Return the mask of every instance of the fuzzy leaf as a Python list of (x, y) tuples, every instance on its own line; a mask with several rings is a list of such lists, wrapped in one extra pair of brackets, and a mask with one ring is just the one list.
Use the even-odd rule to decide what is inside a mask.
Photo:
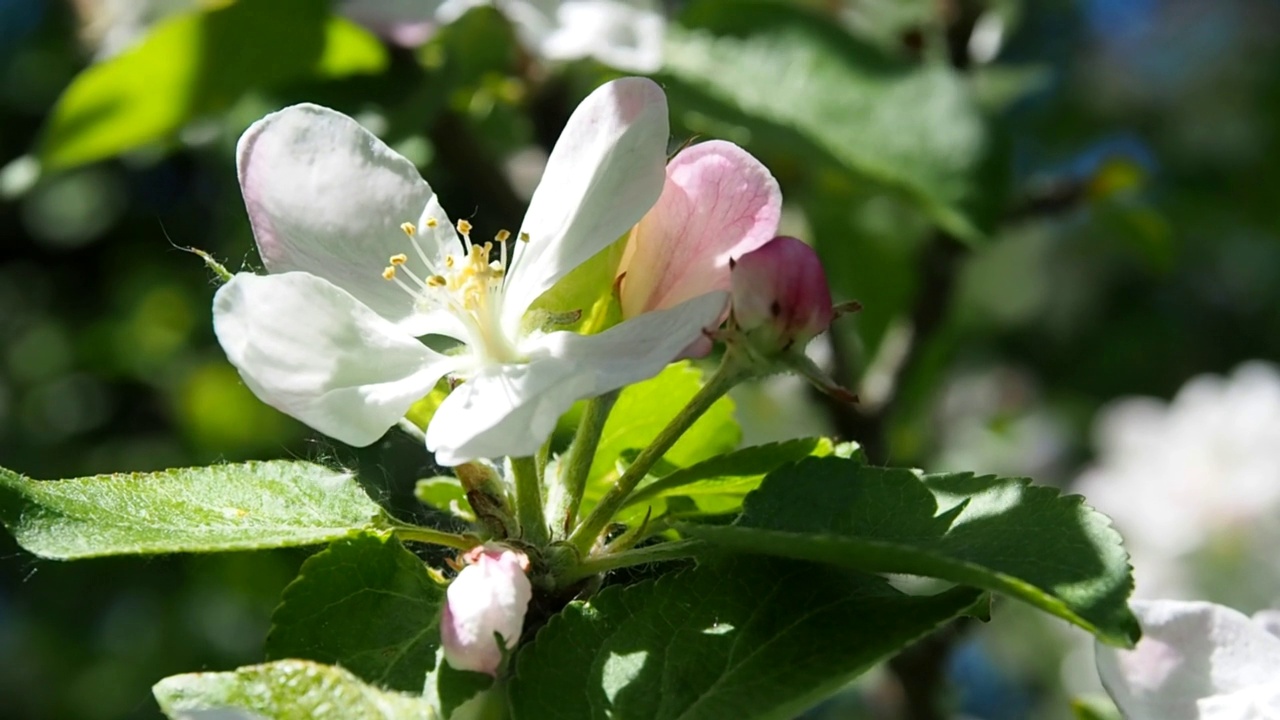
[(304, 562), (297, 578), (285, 589), (281, 604), (272, 615), (273, 625), (266, 643), (267, 659), (299, 658), (338, 665), (379, 686), (404, 691), (421, 691), (427, 673), (436, 665), (436, 650), (440, 644), (439, 622), (445, 590), (429, 576), (422, 561), (390, 536), (360, 534), (338, 540)]
[(26, 550), (46, 559), (74, 559), (114, 555), (247, 550), (319, 544), (345, 536), (350, 531), (374, 527), (383, 510), (364, 492), (351, 474), (306, 462), (273, 461), (177, 469), (151, 473), (117, 474), (53, 481), (32, 480), (0, 468), (0, 520)]
[(814, 458), (773, 471), (744, 502), (742, 515), (730, 526), (683, 524), (681, 531), (732, 549), (827, 563), (865, 571), (922, 575), (1006, 593), (1076, 624), (1114, 645), (1131, 646), (1140, 637), (1139, 625), (1125, 603), (1134, 586), (1126, 554), (1108, 518), (1085, 505), (1080, 496), (1063, 496), (1054, 488), (1031, 485), (1029, 480), (954, 474), (920, 476), (908, 470), (871, 467), (840, 458)]
[(877, 577), (809, 564), (740, 556), (722, 559), (654, 581), (608, 589), (585, 603), (574, 603), (552, 619), (517, 657), (517, 673), (510, 686), (511, 713), (516, 720), (654, 720), (672, 718), (694, 720), (792, 718), (876, 663), (950, 619), (973, 608), (983, 594), (970, 588), (957, 588), (932, 597), (914, 597), (901, 594)]

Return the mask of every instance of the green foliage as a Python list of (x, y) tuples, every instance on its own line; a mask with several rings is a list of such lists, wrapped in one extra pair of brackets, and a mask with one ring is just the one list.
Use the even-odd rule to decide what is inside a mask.
[(580, 316), (572, 323), (547, 329), (566, 329), (585, 334), (602, 332), (622, 320), (620, 305), (614, 292), (616, 272), (626, 247), (628, 236), (624, 236), (574, 269), (540, 297), (534, 304), (533, 309), (558, 314), (581, 312)]
[(154, 473), (115, 474), (54, 481), (31, 480), (0, 468), (0, 520), (26, 550), (48, 559), (74, 559), (112, 555), (245, 550), (318, 544), (337, 539), (352, 530), (372, 528), (383, 512), (349, 473), (306, 462), (274, 461), (167, 470)]
[(424, 698), (382, 690), (366, 684), (344, 669), (301, 660), (286, 660), (241, 668), (233, 672), (193, 673), (169, 677), (156, 684), (153, 692), (163, 712), (173, 719), (203, 717), (233, 718), (266, 716), (276, 720), (429, 720), (441, 717)]
[(677, 574), (625, 588), (610, 588), (585, 603), (574, 603), (548, 623), (517, 657), (517, 673), (510, 686), (511, 711), (516, 720), (572, 720), (660, 718), (706, 719), (731, 718), (791, 718), (877, 662), (946, 621), (971, 609), (983, 594), (962, 587), (931, 597), (905, 597), (878, 578), (805, 563), (741, 556), (714, 561)]
[(434, 667), (440, 641), (439, 622), (445, 589), (430, 577), (422, 561), (392, 537), (360, 533), (337, 541), (304, 563), (297, 578), (287, 588), (273, 616), (273, 626), (266, 644), (267, 659), (301, 658), (339, 666), (378, 686), (405, 691), (421, 691), (427, 672)]
[(734, 549), (834, 564), (864, 571), (923, 575), (1006, 593), (1085, 628), (1110, 644), (1130, 647), (1141, 635), (1137, 622), (1125, 603), (1133, 586), (1125, 552), (1107, 518), (1084, 505), (1080, 496), (1062, 496), (1054, 488), (1031, 486), (1027, 480), (952, 474), (921, 476), (907, 470), (871, 467), (839, 457), (806, 460), (770, 473), (757, 491), (746, 498), (741, 517), (731, 526), (681, 525), (683, 532)]
[(685, 468), (672, 469), (640, 487), (627, 501), (624, 521), (641, 520), (646, 513), (655, 518), (665, 513), (668, 499), (677, 497), (690, 498), (699, 513), (722, 514), (736, 511), (747, 494), (758, 486), (766, 473), (780, 466), (810, 456), (824, 456), (833, 453), (834, 447), (830, 440), (823, 438), (804, 438), (740, 449), (699, 462)]
[(421, 502), (436, 509), (462, 518), (468, 521), (474, 521), (475, 517), (460, 482), (456, 477), (448, 476), (439, 476), (417, 480), (414, 489), (414, 495)]
[(664, 72), (670, 83), (669, 91), (704, 113), (739, 125), (777, 145), (801, 148), (820, 163), (834, 162), (853, 175), (905, 193), (947, 231), (973, 241), (983, 235), (973, 212), (980, 193), (975, 181), (988, 153), (988, 137), (980, 109), (963, 79), (950, 66), (894, 59), (854, 38), (827, 19), (772, 1), (695, 3), (682, 18), (687, 29), (671, 28)]
[(1123, 717), (1110, 699), (1103, 697), (1087, 697), (1072, 700), (1071, 705), (1072, 717), (1076, 720), (1123, 720)]
[[(585, 506), (589, 507), (609, 488), (609, 477), (624, 451), (646, 447), (678, 412), (701, 388), (701, 373), (686, 361), (669, 366), (655, 377), (628, 387), (622, 391), (605, 425), (589, 475)], [(676, 467), (685, 467), (733, 449), (740, 440), (740, 431), (733, 417), (733, 402), (726, 397), (719, 400), (695, 423), (665, 455), (664, 459)]]
[[(347, 21), (329, 16), (328, 3), (317, 0), (244, 0), (217, 9), (186, 13), (159, 23), (139, 44), (113, 58), (91, 66), (75, 78), (54, 107), (38, 152), (47, 168), (62, 169), (106, 158), (146, 144), (168, 140), (185, 124), (202, 115), (226, 109), (248, 91), (310, 76), (332, 77), (380, 71), (386, 63), (385, 51), (373, 36)], [(281, 28), (287, 28), (289, 42), (280, 42)]]
[(445, 717), (451, 717), (458, 708), (472, 699), (479, 693), (488, 689), (493, 685), (493, 678), (486, 674), (455, 669), (444, 661), (442, 651), (437, 654), (435, 667), (427, 676), (426, 683), (422, 694)]

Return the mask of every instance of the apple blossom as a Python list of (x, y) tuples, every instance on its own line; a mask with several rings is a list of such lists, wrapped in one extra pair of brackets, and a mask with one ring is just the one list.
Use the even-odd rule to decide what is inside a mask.
[[(1190, 379), (1170, 402), (1148, 397), (1122, 399), (1106, 407), (1093, 425), (1098, 460), (1080, 476), (1073, 489), (1088, 498), (1091, 504), (1112, 518), (1134, 561), (1137, 596), (1188, 599), (1211, 593), (1240, 607), (1269, 601), (1280, 578), (1280, 559), (1273, 550), (1280, 539), (1274, 520), (1280, 512), (1280, 371), (1271, 363), (1254, 361), (1242, 365), (1229, 376), (1201, 375)], [(1205, 567), (1225, 567), (1223, 552), (1251, 571), (1238, 582), (1205, 584), (1198, 579)]]
[(1143, 637), (1133, 650), (1121, 650), (1100, 644), (1096, 646), (1098, 672), (1108, 693), (1128, 720), (1263, 720), (1280, 717), (1280, 639), (1268, 631), (1266, 625), (1230, 608), (1206, 602), (1159, 600), (1155, 601), (1134, 601), (1131, 605), (1143, 628)]
[(530, 52), (549, 60), (571, 60), (590, 58), (623, 70), (642, 73), (656, 72), (661, 66), (666, 20), (655, 0), (341, 0), (338, 11), (399, 44), (411, 46), (425, 42), (436, 25), (451, 23), (473, 8), (490, 5), (502, 12), (510, 21), (520, 41)]
[(807, 244), (793, 237), (780, 236), (738, 259), (732, 269), (732, 305), (735, 324), (750, 337), (755, 347), (785, 351), (793, 347), (803, 348), (812, 338), (826, 330), (834, 316), (832, 300), (825, 274), (816, 253)]
[[(719, 319), (728, 297), (723, 291), (704, 294), (665, 310), (645, 313), (594, 336), (542, 331), (528, 308), (545, 290), (631, 228), (658, 199), (664, 180), (667, 108), (661, 89), (645, 78), (625, 78), (602, 85), (575, 110), (552, 154), (518, 236), (497, 233), (497, 261), (492, 243), (472, 241), (469, 221), (450, 222), (434, 193), (411, 164), (345, 115), (314, 105), (296, 105), (263, 118), (246, 131), (238, 146), (238, 172), (254, 235), (268, 275), (240, 273), (218, 290), (214, 303), (214, 326), (220, 343), (250, 389), (268, 404), (345, 443), (360, 446), (374, 442), (445, 375), (464, 381), (441, 404), (426, 431), (426, 444), (443, 464), (456, 465), (475, 458), (532, 455), (548, 437), (558, 417), (574, 403), (654, 375)], [(461, 344), (453, 352), (436, 352), (417, 339), (428, 335), (449, 337)]]
[[(441, 637), (446, 661), (456, 669), (496, 675), (505, 650), (513, 650), (519, 639), (533, 590), (528, 577), (529, 561), (525, 554), (502, 546), (489, 545), (474, 548), (465, 555), (466, 564), (448, 587), (441, 623)], [(495, 634), (503, 639), (501, 647)]]
[[(646, 312), (674, 307), (689, 299), (708, 292), (730, 289), (729, 265), (736, 258), (763, 245), (776, 234), (781, 212), (781, 192), (771, 173), (756, 158), (732, 143), (714, 140), (687, 147), (676, 155), (666, 167), (666, 180), (659, 200), (633, 229), (618, 268), (620, 301), (623, 318), (631, 318)], [(710, 340), (702, 339), (689, 355), (705, 355), (711, 348)]]

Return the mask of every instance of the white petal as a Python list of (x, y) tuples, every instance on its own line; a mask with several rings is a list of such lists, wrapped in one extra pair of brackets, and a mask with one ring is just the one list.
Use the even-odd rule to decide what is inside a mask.
[(1136, 601), (1130, 604), (1141, 622), (1144, 636), (1132, 652), (1097, 645), (1098, 670), (1105, 687), (1125, 716), (1133, 720), (1202, 720), (1201, 709), (1222, 705), (1211, 698), (1241, 694), (1248, 697), (1274, 682), (1280, 663), (1280, 641), (1263, 627), (1237, 611), (1210, 602)]
[(637, 223), (660, 196), (665, 179), (665, 151), (668, 134), (667, 102), (659, 86), (645, 78), (624, 78), (604, 84), (585, 99), (571, 117), (550, 156), (544, 176), (534, 194), (522, 230), (530, 240), (518, 243), (505, 293), (502, 321), (508, 336), (516, 336), (522, 314), (534, 300), (568, 272), (613, 242)]
[(435, 453), (438, 464), (453, 466), (475, 459), (505, 456), (519, 457), (534, 455), (552, 432), (559, 417), (577, 400), (591, 394), (592, 377), (581, 373), (572, 361), (559, 358), (544, 357), (528, 363), (485, 367), (449, 394), (437, 410), (426, 431), (427, 449)]
[(693, 298), (669, 309), (645, 313), (619, 324), (600, 334), (584, 336), (566, 332), (553, 333), (541, 339), (554, 355), (574, 359), (581, 365), (579, 372), (592, 374), (595, 378), (593, 396), (658, 375), (666, 365), (680, 357), (687, 347), (704, 337), (704, 330), (713, 330), (719, 325), (728, 301), (728, 292), (716, 291)]
[(363, 305), (345, 291), (320, 278), (302, 272), (263, 276), (241, 273), (219, 289), (214, 298), (214, 330), (230, 361), (239, 371), (247, 386), (264, 402), (326, 434), (356, 447), (373, 443), (397, 422), (413, 403), (428, 393), (440, 378), (457, 364), (457, 359), (436, 353)]
[(533, 359), (529, 363), (488, 367), (453, 391), (441, 405), (427, 429), (427, 446), (443, 465), (455, 465), (477, 458), (532, 455), (542, 446), (560, 418), (574, 403), (656, 375), (706, 330), (717, 326), (728, 299), (728, 293), (716, 292), (695, 298), (672, 309), (648, 313), (622, 323), (598, 335), (584, 336), (569, 332), (557, 332), (528, 341), (524, 348)]
[(557, 13), (557, 28), (540, 41), (540, 52), (546, 59), (569, 60), (590, 57), (622, 70), (647, 74), (655, 72), (661, 68), (665, 26), (665, 19), (654, 3), (641, 0), (570, 0), (560, 4)]
[(455, 248), (456, 238), (431, 189), (410, 163), (346, 115), (316, 105), (296, 105), (267, 116), (253, 124), (238, 141), (237, 160), (241, 188), (263, 263), (272, 272), (305, 271), (332, 282), (393, 323), (412, 323), (415, 317), (411, 297), (394, 283), (383, 280), (382, 273), (392, 255), (403, 253), (409, 256), (407, 268), (423, 277), (429, 272), (400, 226), (405, 222), (418, 222), (426, 209), (441, 220), (435, 231), (419, 233), (419, 243), (432, 263), (441, 264), (445, 253)]

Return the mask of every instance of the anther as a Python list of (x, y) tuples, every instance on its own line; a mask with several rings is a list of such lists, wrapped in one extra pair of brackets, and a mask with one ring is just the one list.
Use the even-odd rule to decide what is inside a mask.
[(503, 243), (507, 241), (512, 233), (504, 229), (500, 229), (495, 236), (495, 240), (499, 243)]
[(527, 232), (521, 232), (518, 239), (522, 242), (530, 242), (530, 237)]
[(446, 268), (452, 269), (455, 264), (455, 260), (453, 255), (446, 255), (445, 262)]
[(429, 228), (434, 228), (438, 226), (438, 221), (434, 218), (428, 218), (425, 224)]
[(407, 262), (408, 258), (406, 254), (399, 254), (393, 255), (388, 259), (392, 266), (403, 266)]
[(447, 283), (446, 279), (439, 275), (432, 275), (427, 278), (427, 284), (433, 287), (444, 287)]
[(412, 238), (416, 233), (416, 229), (415, 225), (411, 222), (403, 222), (400, 227), (403, 232), (408, 236)]
[(457, 220), (457, 228), (458, 232), (465, 236), (470, 234), (472, 227), (469, 221), (463, 219)]
[(396, 275), (396, 268), (393, 266), (387, 266), (382, 272), (382, 277), (386, 280), (390, 281), (395, 279)]

